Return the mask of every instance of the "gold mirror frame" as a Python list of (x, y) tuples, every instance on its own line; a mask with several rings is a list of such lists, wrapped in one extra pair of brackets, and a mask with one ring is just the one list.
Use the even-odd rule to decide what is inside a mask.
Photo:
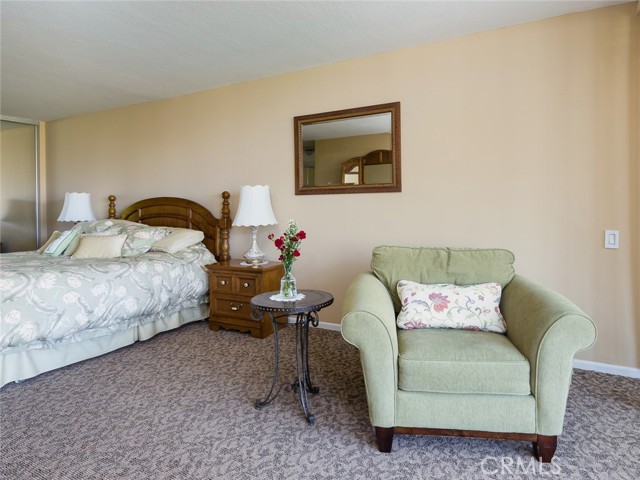
[[(400, 118), (400, 102), (389, 103), (369, 106), (294, 117), (295, 165), (295, 195), (350, 193), (401, 192)], [(379, 115), (385, 113), (391, 113), (391, 149), (390, 153), (391, 161), (391, 181), (387, 183), (357, 184), (340, 184), (313, 186), (305, 185), (304, 178), (304, 148), (303, 127), (315, 124)], [(363, 156), (369, 152), (362, 152)], [(345, 158), (346, 163), (350, 158)]]

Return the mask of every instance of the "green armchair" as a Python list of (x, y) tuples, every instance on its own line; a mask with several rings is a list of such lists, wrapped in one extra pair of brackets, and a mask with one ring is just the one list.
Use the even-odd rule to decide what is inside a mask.
[[(341, 328), (344, 339), (359, 349), (365, 382), (370, 420), (375, 428), (378, 447), (381, 452), (391, 452), (394, 434), (411, 434), (479, 437), (531, 441), (538, 461), (550, 462), (555, 452), (558, 437), (561, 433), (572, 373), (572, 361), (576, 352), (591, 346), (596, 338), (596, 328), (588, 316), (566, 298), (515, 273), (513, 268), (514, 256), (510, 251), (494, 249), (416, 248), (381, 246), (373, 249), (371, 272), (360, 274), (348, 288), (344, 301)], [(399, 329), (395, 320), (402, 306), (395, 287), (401, 279), (423, 284), (444, 284), (469, 285), (496, 282), (502, 286), (499, 308), (507, 327), (505, 334), (444, 328)]]

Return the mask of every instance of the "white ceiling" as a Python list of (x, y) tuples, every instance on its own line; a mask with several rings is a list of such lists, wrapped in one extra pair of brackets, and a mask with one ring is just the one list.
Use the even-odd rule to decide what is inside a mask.
[(201, 91), (223, 86), (477, 32), (624, 2), (609, 0), (433, 1), (40, 1), (1, 0), (0, 5), (0, 115), (37, 120), (50, 120)]

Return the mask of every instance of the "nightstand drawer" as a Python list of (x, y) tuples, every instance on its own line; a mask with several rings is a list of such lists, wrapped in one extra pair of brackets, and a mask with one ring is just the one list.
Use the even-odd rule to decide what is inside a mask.
[(213, 311), (215, 315), (222, 315), (244, 317), (250, 317), (250, 299), (241, 299), (239, 302), (236, 298), (231, 300), (223, 298), (213, 297)]
[(214, 286), (216, 292), (227, 293), (233, 293), (233, 275), (224, 273), (212, 273), (210, 280), (212, 286)]
[(258, 284), (258, 278), (254, 276), (248, 276), (238, 275), (233, 277), (235, 281), (234, 288), (234, 293), (241, 295), (254, 296), (259, 293)]

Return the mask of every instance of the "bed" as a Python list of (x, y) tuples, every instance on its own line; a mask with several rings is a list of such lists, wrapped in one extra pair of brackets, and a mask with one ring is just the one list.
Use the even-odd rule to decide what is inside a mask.
[[(171, 197), (160, 197), (141, 200), (126, 208), (116, 217), (116, 196), (109, 196), (108, 219), (75, 225), (77, 241), (70, 255), (66, 255), (71, 246), (67, 245), (63, 254), (42, 253), (44, 250), (0, 255), (0, 387), (10, 382), (23, 380), (65, 366), (104, 354), (191, 322), (206, 319), (209, 315), (208, 277), (203, 265), (229, 260), (229, 232), (231, 224), (228, 192), (223, 192), (221, 215), (219, 219), (203, 206), (190, 200)], [(103, 253), (106, 244), (120, 244), (119, 256)], [(52, 236), (52, 241), (60, 238), (61, 234)], [(193, 236), (201, 239), (194, 244)], [(150, 239), (149, 232), (157, 236)]]

